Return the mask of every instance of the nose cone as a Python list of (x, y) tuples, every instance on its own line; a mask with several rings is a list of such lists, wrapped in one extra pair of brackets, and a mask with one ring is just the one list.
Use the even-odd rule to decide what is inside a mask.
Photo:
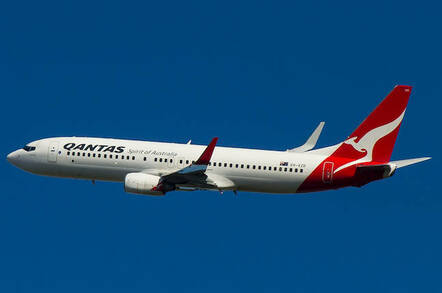
[(17, 150), (18, 151), (11, 152), (11, 153), (7, 155), (7, 159), (11, 164), (16, 165), (20, 157), (19, 151)]

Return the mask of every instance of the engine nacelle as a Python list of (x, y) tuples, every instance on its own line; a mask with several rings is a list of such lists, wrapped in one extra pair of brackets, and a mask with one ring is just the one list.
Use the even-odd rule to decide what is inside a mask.
[(130, 193), (150, 195), (161, 196), (165, 194), (164, 192), (151, 190), (158, 185), (160, 178), (159, 176), (141, 173), (130, 173), (126, 175), (124, 187), (126, 192)]

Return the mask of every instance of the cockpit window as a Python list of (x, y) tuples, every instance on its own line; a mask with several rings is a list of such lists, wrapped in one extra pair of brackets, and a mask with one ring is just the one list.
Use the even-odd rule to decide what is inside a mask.
[(37, 148), (35, 146), (31, 146), (27, 145), (23, 147), (24, 150), (28, 152), (33, 151)]

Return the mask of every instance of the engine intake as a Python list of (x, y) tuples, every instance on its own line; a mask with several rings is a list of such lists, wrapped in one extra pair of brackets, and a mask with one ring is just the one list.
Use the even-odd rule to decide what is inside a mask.
[(130, 173), (126, 175), (125, 180), (124, 187), (125, 191), (129, 193), (149, 195), (160, 196), (166, 194), (162, 191), (151, 190), (156, 186), (157, 186), (160, 180), (159, 176), (141, 173)]

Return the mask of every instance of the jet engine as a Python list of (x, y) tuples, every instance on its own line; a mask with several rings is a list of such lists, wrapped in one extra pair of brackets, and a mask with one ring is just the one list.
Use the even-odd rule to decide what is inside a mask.
[(156, 191), (151, 189), (158, 185), (160, 178), (159, 176), (141, 173), (130, 173), (126, 175), (124, 185), (125, 191), (129, 193), (140, 194), (159, 196), (166, 194), (162, 191)]

